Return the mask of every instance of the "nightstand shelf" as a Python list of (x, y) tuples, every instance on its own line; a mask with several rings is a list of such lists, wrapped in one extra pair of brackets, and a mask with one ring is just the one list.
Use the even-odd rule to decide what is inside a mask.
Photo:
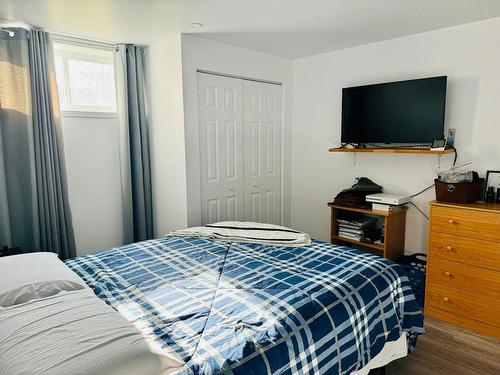
[[(330, 239), (331, 243), (342, 245), (346, 245), (363, 250), (374, 251), (385, 258), (390, 259), (396, 259), (404, 254), (405, 224), (407, 207), (402, 207), (402, 211), (394, 212), (377, 211), (370, 209), (339, 205), (331, 203), (327, 203), (331, 210), (331, 234)], [(337, 218), (340, 211), (348, 211), (373, 216), (382, 217), (384, 221), (384, 243), (368, 243), (338, 236)]]

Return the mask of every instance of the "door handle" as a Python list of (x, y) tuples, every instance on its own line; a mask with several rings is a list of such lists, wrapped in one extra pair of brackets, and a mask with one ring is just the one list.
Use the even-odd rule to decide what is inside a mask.
[(253, 183), (253, 187), (257, 188), (259, 185), (258, 183)]
[(230, 186), (229, 189), (230, 191), (234, 191), (234, 187), (232, 186)]

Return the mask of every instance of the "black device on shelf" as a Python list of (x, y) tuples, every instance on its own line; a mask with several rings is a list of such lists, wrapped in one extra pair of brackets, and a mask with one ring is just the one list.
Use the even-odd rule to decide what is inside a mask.
[(447, 80), (446, 76), (428, 78), (370, 85), (344, 88), (342, 94), (342, 120), (341, 143), (368, 144), (396, 144), (420, 146), (430, 146), (434, 140), (443, 138), (444, 128)]

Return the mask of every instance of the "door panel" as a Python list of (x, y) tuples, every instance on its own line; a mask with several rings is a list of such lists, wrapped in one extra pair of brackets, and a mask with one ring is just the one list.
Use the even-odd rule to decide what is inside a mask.
[(202, 224), (226, 220), (243, 220), (244, 205), (243, 140), (243, 83), (241, 79), (223, 77), (201, 73), (198, 74), (199, 130), (200, 137), (201, 203)]
[(257, 192), (251, 192), (250, 195), (250, 208), (245, 211), (250, 213), (250, 217), (247, 220), (255, 222), (259, 222), (260, 218), (260, 192), (256, 191)]
[(260, 177), (260, 160), (261, 156), (260, 147), (260, 130), (261, 126), (260, 122), (251, 122), (250, 126), (251, 128), (251, 136), (248, 138), (250, 142), (245, 145), (251, 149), (251, 177)]
[(250, 81), (244, 81), (243, 86), (244, 110), (244, 134), (245, 146), (244, 150), (245, 194), (245, 220), (281, 224), (281, 124), (282, 118), (281, 101), (281, 86), (272, 84)]

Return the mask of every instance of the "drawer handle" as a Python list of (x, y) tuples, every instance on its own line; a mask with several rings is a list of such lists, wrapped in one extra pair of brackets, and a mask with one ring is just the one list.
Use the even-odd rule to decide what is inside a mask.
[(448, 277), (452, 276), (450, 275), (452, 274), (448, 271), (444, 272), (444, 275)]
[(454, 220), (452, 219), (448, 219), (448, 223), (450, 224), (454, 224)]
[(446, 245), (446, 249), (449, 251), (453, 250), (452, 249), (452, 246), (448, 245), (447, 247)]
[(449, 300), (449, 298), (447, 297), (443, 297), (443, 301), (446, 302), (450, 301)]

